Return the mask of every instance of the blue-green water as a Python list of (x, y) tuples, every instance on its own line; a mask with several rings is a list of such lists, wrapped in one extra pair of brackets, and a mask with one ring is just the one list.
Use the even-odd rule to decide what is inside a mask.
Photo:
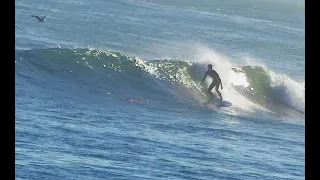
[[(16, 108), (16, 179), (241, 179), (304, 179), (305, 95), (304, 1), (285, 0), (281, 1), (253, 1), (249, 0), (233, 1), (181, 1), (135, 0), (49, 1), (16, 1), (16, 56), (15, 60)], [(207, 79), (203, 86), (199, 85), (209, 62), (219, 74), (223, 83), (222, 97), (233, 104), (228, 108), (207, 107), (202, 104), (206, 99), (206, 90), (211, 80)], [(30, 15), (47, 15), (46, 21), (41, 23)]]

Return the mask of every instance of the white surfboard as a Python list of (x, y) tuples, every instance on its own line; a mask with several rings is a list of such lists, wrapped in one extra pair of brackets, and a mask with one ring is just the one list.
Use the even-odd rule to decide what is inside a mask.
[(222, 101), (221, 103), (220, 99), (218, 102), (215, 102), (216, 105), (220, 107), (228, 107), (232, 105), (232, 103), (227, 101)]
[(211, 101), (207, 102), (209, 101), (202, 103), (207, 107), (215, 107), (219, 108), (224, 107), (228, 107), (232, 105), (232, 103), (228, 101), (224, 101), (220, 102), (222, 101), (218, 98), (216, 98), (216, 99), (210, 102)]
[(222, 101), (218, 98), (216, 98), (213, 100), (213, 104), (214, 104), (219, 107), (228, 107), (232, 105), (232, 103), (228, 101), (225, 101), (225, 100), (221, 102)]

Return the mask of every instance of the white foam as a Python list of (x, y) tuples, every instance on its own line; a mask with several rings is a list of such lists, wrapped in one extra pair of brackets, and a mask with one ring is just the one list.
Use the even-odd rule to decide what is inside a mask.
[(280, 97), (283, 102), (299, 111), (304, 112), (305, 112), (305, 85), (304, 83), (300, 83), (284, 75), (277, 74), (271, 71), (270, 70), (271, 86), (271, 87), (274, 92), (274, 93), (279, 94)]
[(257, 66), (262, 67), (267, 70), (271, 79), (271, 82), (270, 87), (274, 94), (280, 97), (280, 100), (289, 106), (292, 107), (297, 110), (303, 112), (305, 112), (305, 83), (296, 81), (283, 74), (278, 74), (269, 70), (268, 70), (267, 66), (263, 63), (261, 59), (251, 57), (247, 54), (242, 53), (240, 58), (242, 62), (245, 62), (244, 65)]

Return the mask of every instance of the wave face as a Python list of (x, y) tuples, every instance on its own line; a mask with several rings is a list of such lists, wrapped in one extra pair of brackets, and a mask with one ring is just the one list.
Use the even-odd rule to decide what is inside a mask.
[[(132, 97), (143, 97), (138, 101), (149, 102), (161, 101), (162, 104), (197, 105), (206, 100), (206, 89), (211, 80), (207, 79), (204, 86), (200, 88), (199, 84), (206, 69), (206, 63), (194, 62), (187, 62), (182, 60), (172, 59), (166, 59), (144, 60), (134, 57), (127, 56), (117, 52), (96, 50), (97, 49), (68, 49), (52, 48), (50, 49), (16, 50), (16, 85), (19, 78), (19, 83), (25, 83), (20, 80), (36, 83), (41, 79), (48, 84), (48, 79), (55, 78), (51, 82), (51, 86), (55, 86), (52, 82), (64, 81), (58, 85), (66, 84), (64, 88), (65, 92), (72, 84), (72, 90), (81, 89), (85, 89), (93, 93), (123, 94)], [(219, 67), (217, 70), (221, 77), (224, 87), (222, 94), (225, 100), (229, 101), (233, 104), (232, 108), (246, 110), (261, 109), (281, 113), (285, 110), (295, 111), (304, 114), (305, 110), (305, 91), (304, 84), (291, 79), (283, 74), (279, 74), (259, 66), (244, 66), (232, 65), (231, 67), (227, 66), (223, 68), (224, 72), (219, 72)]]

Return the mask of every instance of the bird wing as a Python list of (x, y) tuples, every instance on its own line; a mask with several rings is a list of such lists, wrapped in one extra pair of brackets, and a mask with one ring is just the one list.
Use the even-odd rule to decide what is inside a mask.
[(32, 15), (32, 17), (34, 17), (38, 19), (40, 22), (41, 20), (41, 18), (37, 17), (39, 16)]

